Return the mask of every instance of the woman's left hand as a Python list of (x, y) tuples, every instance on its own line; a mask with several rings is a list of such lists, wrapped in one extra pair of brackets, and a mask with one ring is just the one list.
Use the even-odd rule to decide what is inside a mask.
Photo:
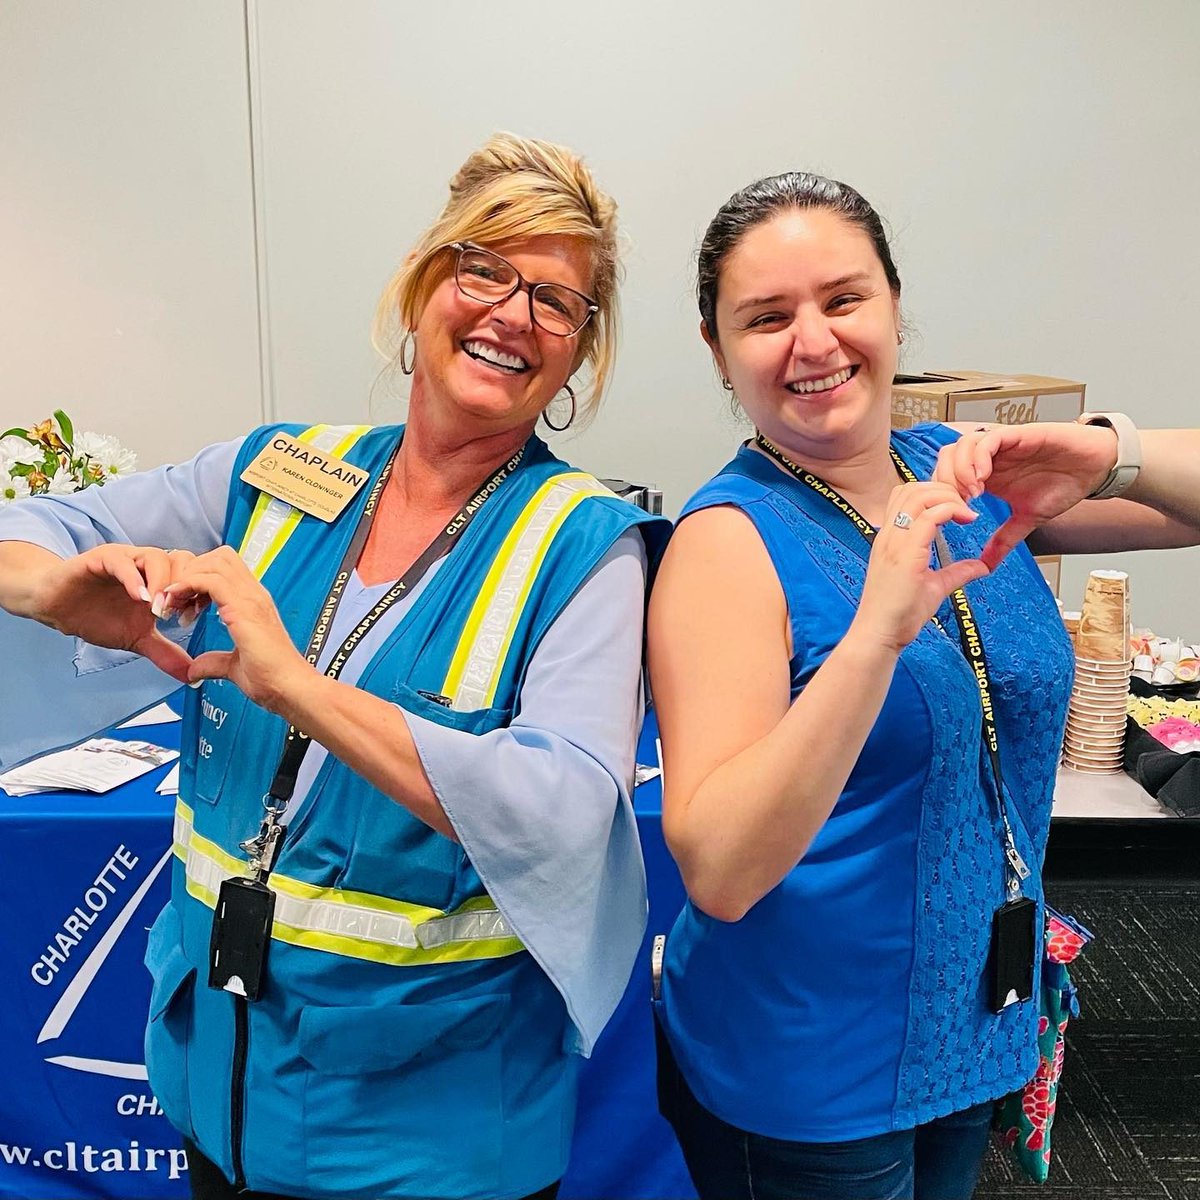
[(932, 479), (953, 486), (967, 500), (975, 498), (985, 490), (1005, 501), (1011, 507), (1011, 516), (991, 537), (980, 556), (992, 570), (1007, 553), (1036, 529), (1075, 506), (1101, 484), (1116, 460), (1116, 434), (1106, 427), (1071, 423), (1048, 422), (1017, 425), (997, 425), (966, 432), (954, 443), (941, 449)]
[(195, 558), (165, 591), (174, 607), (211, 601), (235, 644), (232, 651), (208, 651), (193, 659), (188, 675), (191, 683), (211, 678), (228, 678), (252, 701), (271, 711), (279, 711), (284, 698), (313, 668), (293, 644), (270, 595), (233, 549), (225, 545)]

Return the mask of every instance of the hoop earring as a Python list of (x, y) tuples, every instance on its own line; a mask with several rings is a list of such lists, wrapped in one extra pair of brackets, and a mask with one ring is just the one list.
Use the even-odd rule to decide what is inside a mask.
[[(401, 340), (399, 349), (398, 360), (400, 371), (406, 376), (411, 376), (415, 365), (415, 336), (406, 331)], [(414, 349), (413, 362), (409, 362), (407, 358), (410, 346)]]
[(570, 428), (576, 416), (576, 399), (573, 390), (568, 383), (564, 383), (563, 387), (567, 392), (571, 401), (571, 411), (568, 420), (561, 426), (555, 425), (549, 418), (547, 414), (548, 408), (542, 412), (541, 416), (548, 428), (556, 432), (563, 432)]

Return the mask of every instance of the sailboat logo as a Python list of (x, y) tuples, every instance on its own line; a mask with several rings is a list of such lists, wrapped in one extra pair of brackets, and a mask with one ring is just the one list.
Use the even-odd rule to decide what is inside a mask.
[[(37, 1037), (37, 1044), (54, 1041), (63, 1034), (125, 929), (133, 918), (155, 881), (173, 856), (169, 847), (128, 900), (86, 958), (49, 1014)], [(148, 1079), (146, 1064), (72, 1055), (48, 1056), (45, 1061), (74, 1070), (117, 1078), (144, 1081)]]

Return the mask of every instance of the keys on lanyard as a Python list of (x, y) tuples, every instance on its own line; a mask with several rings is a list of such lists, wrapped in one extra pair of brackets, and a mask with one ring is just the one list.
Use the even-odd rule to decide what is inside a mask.
[(279, 821), (286, 808), (286, 803), (268, 794), (263, 797), (265, 816), (257, 835), (241, 842), (239, 847), (248, 855), (250, 868), (256, 882), (263, 883), (273, 870), (288, 826)]

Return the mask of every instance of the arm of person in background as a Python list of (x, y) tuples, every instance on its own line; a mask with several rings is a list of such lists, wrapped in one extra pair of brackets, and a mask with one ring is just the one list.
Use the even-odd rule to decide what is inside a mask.
[(1175, 548), (1200, 544), (1200, 429), (1140, 431), (1142, 466), (1136, 480), (1119, 498), (1089, 501), (1086, 497), (1102, 483), (1117, 460), (1117, 436), (1112, 429), (1099, 425), (1047, 422), (1008, 426), (954, 426), (963, 436), (940, 452), (934, 479), (951, 485), (968, 500), (985, 489), (1004, 500), (1012, 510), (1011, 518), (999, 529), (982, 556), (992, 566), (1023, 539), (1034, 554), (1111, 553), (1130, 550)]
[(169, 593), (210, 597), (235, 644), (232, 651), (211, 651), (194, 660), (190, 679), (229, 678), (255, 703), (281, 716), (314, 739), (353, 770), (440, 833), (455, 840), (459, 835), (447, 809), (480, 798), (504, 813), (506, 798), (516, 806), (509, 814), (538, 812), (527, 833), (536, 846), (538, 820), (553, 820), (553, 809), (567, 797), (609, 819), (618, 793), (632, 776), (645, 571), (639, 533), (625, 535), (586, 579), (562, 615), (547, 632), (529, 668), (517, 719), (507, 728), (479, 736), (443, 727), (403, 711), (397, 705), (318, 672), (292, 644), (271, 598), (232, 549), (225, 547), (193, 559)]
[(13, 504), (0, 511), (0, 607), (96, 645), (139, 652), (178, 680), (186, 681), (190, 657), (157, 629), (156, 619), (163, 611), (163, 589), (192, 554), (210, 550), (221, 542), (230, 474), (241, 441), (211, 445), (187, 463), (128, 476), (72, 495), (39, 497)]
[[(966, 560), (931, 571), (930, 548), (937, 529), (948, 520), (968, 522), (975, 517), (954, 490), (942, 484), (902, 484), (892, 492), (886, 519), (873, 545), (861, 604), (847, 634), (791, 703), (789, 620), (782, 588), (765, 547), (749, 519), (730, 507), (708, 508), (686, 518), (674, 534), (655, 585), (649, 616), (649, 664), (663, 747), (663, 831), (693, 902), (710, 916), (736, 922), (797, 864), (834, 807), (883, 705), (899, 655), (948, 594), (987, 572), (981, 561)], [(913, 517), (909, 528), (895, 528), (891, 519), (901, 510)]]

